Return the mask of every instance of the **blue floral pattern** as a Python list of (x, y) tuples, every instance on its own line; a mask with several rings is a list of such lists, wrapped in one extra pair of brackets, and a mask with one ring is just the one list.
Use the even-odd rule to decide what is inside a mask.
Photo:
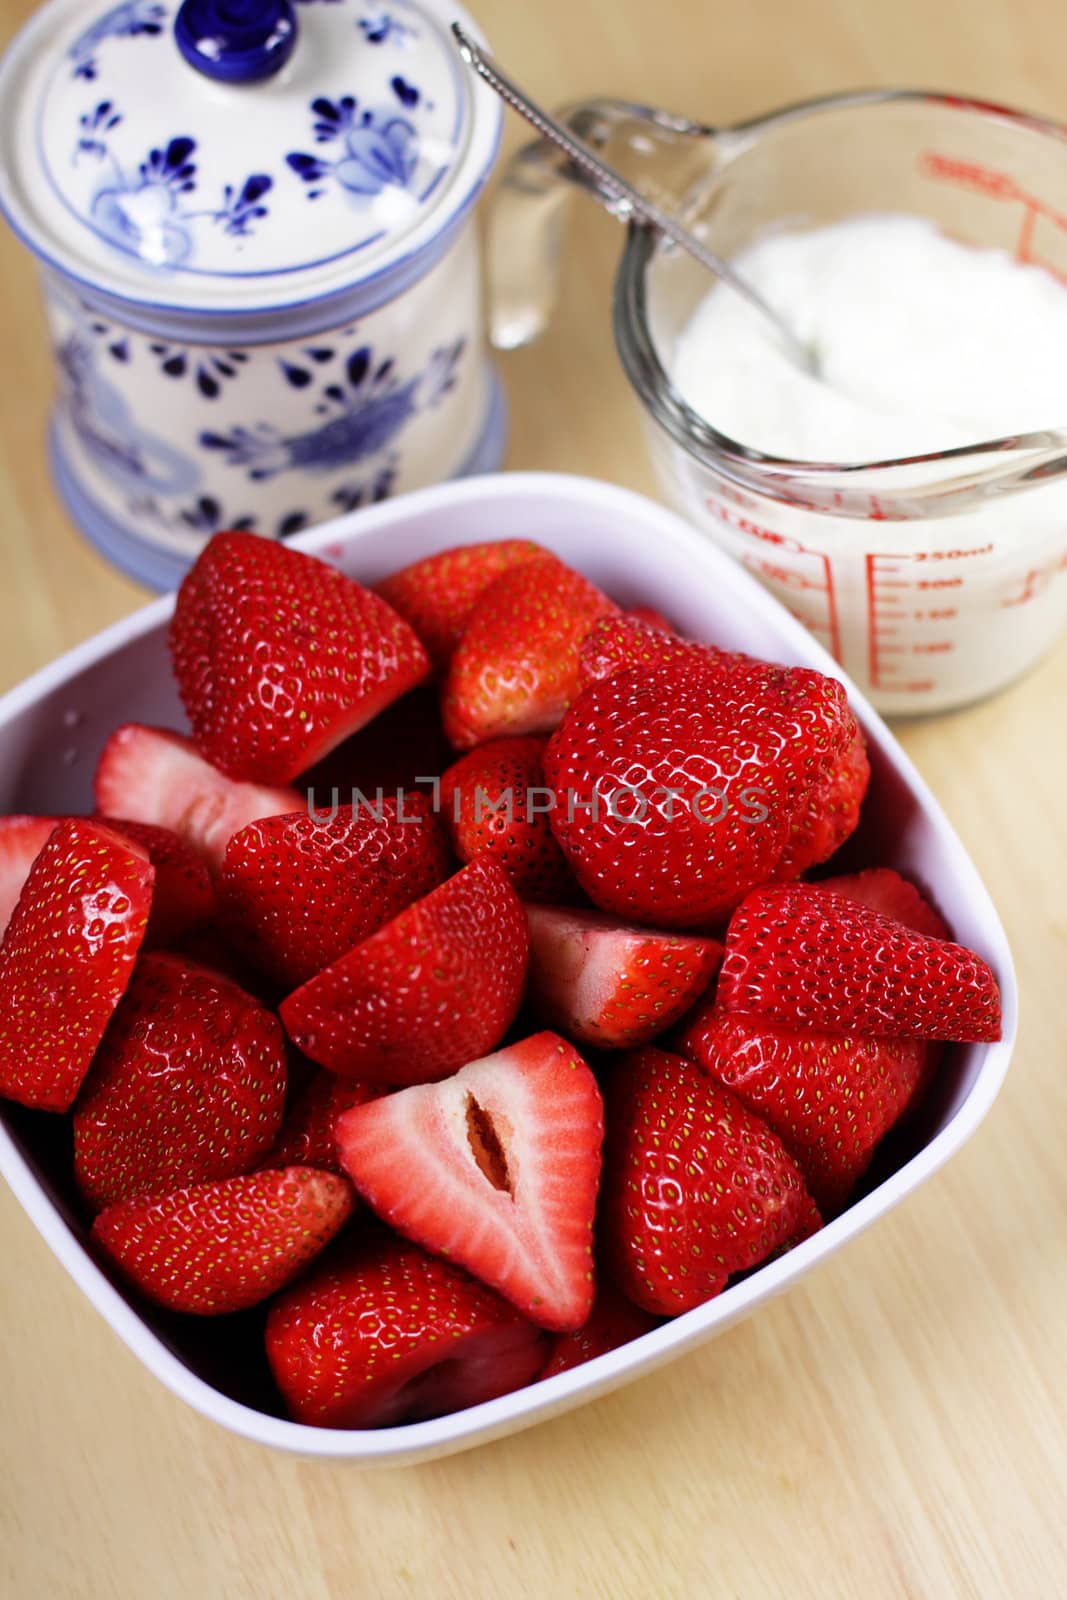
[(160, 33), (167, 16), (166, 8), (153, 0), (127, 0), (108, 11), (80, 35), (67, 53), (72, 65), (72, 78), (88, 81), (94, 81), (98, 72), (97, 54), (99, 46), (108, 38), (135, 38), (141, 36), (154, 36)]
[[(319, 145), (336, 144), (341, 148), (335, 160), (300, 151), (289, 152), (285, 158), (289, 166), (308, 186), (309, 198), (316, 199), (323, 193), (323, 180), (333, 178), (347, 191), (358, 196), (374, 196), (390, 185), (404, 189), (411, 185), (418, 161), (419, 141), (415, 126), (409, 117), (393, 106), (361, 107), (355, 95), (346, 95), (334, 100), (319, 96), (311, 102), (313, 140)], [(420, 91), (397, 74), (390, 79), (390, 89), (399, 107), (412, 112), (420, 101)]]
[(392, 13), (384, 10), (365, 14), (357, 19), (357, 26), (366, 41), (374, 45), (381, 45), (392, 41), (401, 46), (407, 46), (417, 35), (417, 30), (402, 21)]

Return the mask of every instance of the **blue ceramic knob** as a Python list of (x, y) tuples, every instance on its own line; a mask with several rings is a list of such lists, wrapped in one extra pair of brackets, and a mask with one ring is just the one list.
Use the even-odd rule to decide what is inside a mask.
[(175, 39), (185, 60), (203, 75), (220, 82), (238, 84), (260, 81), (278, 72), (291, 55), (298, 34), (292, 0), (183, 0), (174, 24)]

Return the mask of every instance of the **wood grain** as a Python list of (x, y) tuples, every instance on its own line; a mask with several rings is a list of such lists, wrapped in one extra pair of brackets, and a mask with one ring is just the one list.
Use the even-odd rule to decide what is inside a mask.
[[(903, 740), (942, 798), (992, 888), (1014, 941), (1023, 984), (1024, 1024), (1016, 1062), (994, 1113), (966, 1151), (912, 1200), (792, 1293), (700, 1353), (606, 1401), (503, 1443), (437, 1465), (373, 1475), (275, 1457), (201, 1422), (145, 1373), (86, 1304), (6, 1192), (0, 1199), (4, 1262), (0, 1271), (0, 1591), (7, 1600), (293, 1600), (354, 1600), (391, 1595), (476, 1600), (483, 1596), (895, 1600), (900, 1597), (1044, 1600), (1063, 1591), (1067, 1562), (1062, 1503), (1067, 1460), (1062, 1344), (1067, 1308), (1064, 967), (1067, 951), (1064, 709), (1067, 644), (1020, 686), (966, 713), (902, 727)], [(762, 0), (758, 6), (711, 7), (696, 0), (543, 0), (535, 7), (483, 0), (475, 9), (501, 56), (550, 102), (599, 91), (632, 96), (725, 122), (799, 96), (871, 84), (920, 84), (1008, 100), (1054, 116), (1067, 112), (1067, 55), (1060, 47), (1062, 10), (1047, 0)], [(0, 687), (8, 685), (139, 602), (140, 591), (108, 569), (68, 527), (48, 480), (42, 444), (51, 378), (31, 264), (7, 233), (1, 237), (0, 505)], [(509, 466), (576, 470), (651, 491), (634, 407), (610, 346), (608, 294), (618, 240), (610, 219), (585, 212), (565, 276), (562, 317), (542, 344), (503, 361), (514, 421)], [(5, 40), (32, 8), (27, 0), (0, 0), (0, 32)]]

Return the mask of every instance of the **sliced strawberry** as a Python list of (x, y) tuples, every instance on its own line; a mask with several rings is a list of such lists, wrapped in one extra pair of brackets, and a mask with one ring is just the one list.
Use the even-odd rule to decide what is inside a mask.
[(545, 1358), (545, 1337), (507, 1302), (466, 1275), (405, 1242), (378, 1232), (338, 1244), (304, 1277), (281, 1295), (267, 1315), (266, 1348), (271, 1368), (290, 1414), (297, 1422), (331, 1428), (373, 1428), (447, 1414), (496, 1398), (532, 1382)]
[(521, 899), (552, 902), (577, 894), (577, 888), (549, 825), (552, 794), (545, 788), (541, 760), (546, 741), (531, 735), (486, 741), (446, 770), (441, 783), (441, 815), (456, 854), (465, 862), (486, 851), (505, 869)]
[(427, 795), (416, 793), (311, 814), (307, 811), (262, 819), (241, 830), (229, 841), (219, 885), (219, 904), (224, 926), (237, 946), (278, 983), (290, 989), (314, 976), (448, 877), (451, 856)]
[(441, 1078), (498, 1044), (518, 1010), (526, 974), (528, 943), (525, 915), (504, 871), (493, 862), (480, 860), (469, 865), (294, 992), (281, 1006), (281, 1016), (291, 1039), (308, 1057), (333, 1071), (380, 1084), (413, 1084)]
[(756, 891), (745, 900), (731, 919), (718, 992), (723, 1007), (832, 1032), (954, 1040), (995, 1040), (1001, 1036), (1000, 997), (995, 977), (986, 962), (968, 948), (920, 934), (823, 886), (789, 883)]
[(809, 1027), (799, 1028), (710, 1006), (701, 1011), (683, 1033), (678, 1045), (706, 1074), (734, 1094), (776, 1132), (798, 1164), (824, 1217), (840, 1210), (871, 1162), (876, 1145), (907, 1108), (923, 1075), (927, 1041), (825, 1033)]
[(0, 816), (0, 938), (6, 929), (33, 864), (58, 822), (59, 818), (22, 815)]
[(142, 845), (156, 871), (150, 919), (145, 939), (145, 948), (170, 945), (205, 928), (215, 915), (215, 892), (206, 862), (194, 848), (170, 828), (110, 816), (102, 819), (109, 828)]
[(727, 1091), (703, 1076), (692, 1062), (649, 1046), (627, 1059), (612, 1073), (607, 1104), (607, 1133), (600, 1222), (600, 1238), (617, 1283), (638, 1305), (655, 1314), (672, 1315), (694, 1308), (721, 1292), (731, 1275), (749, 1269), (804, 1238), (822, 1224), (797, 1166), (775, 1133)]
[(0, 1094), (45, 1111), (66, 1111), (73, 1102), (109, 1021), (128, 984), (149, 918), (154, 870), (142, 846), (91, 820), (72, 819), (57, 824), (32, 864), (0, 947)]
[(793, 823), (789, 840), (774, 875), (779, 879), (790, 879), (829, 859), (858, 827), (861, 808), (870, 783), (870, 767), (864, 733), (856, 721), (853, 736), (845, 750), (832, 764)]
[(453, 655), (444, 687), (443, 716), (446, 733), (456, 748), (467, 749), (492, 737), (544, 733), (557, 727), (566, 709), (578, 692), (578, 656), (582, 638), (598, 618), (619, 609), (588, 580), (556, 558), (548, 555), (526, 562), (497, 578), (480, 596)]
[(538, 1376), (546, 1379), (590, 1361), (637, 1338), (659, 1325), (659, 1319), (636, 1305), (601, 1276), (594, 1305), (587, 1321), (576, 1331), (556, 1335), (552, 1341), (548, 1362)]
[(301, 809), (301, 796), (295, 790), (267, 788), (229, 780), (200, 757), (190, 741), (173, 731), (126, 723), (111, 735), (100, 758), (95, 780), (96, 807), (103, 815), (116, 815), (142, 823), (170, 828), (201, 853), (213, 868), (221, 867), (229, 837), (256, 819)]
[(782, 855), (793, 821), (824, 771), (850, 736), (854, 719), (840, 684), (814, 672), (753, 663), (728, 670), (694, 660), (663, 666), (625, 669), (589, 685), (572, 707), (544, 753), (545, 782), (557, 797), (551, 825), (581, 886), (598, 907), (628, 919), (665, 928), (706, 928), (723, 919), (753, 887), (768, 880)]
[(471, 1064), (444, 1082), (405, 1089), (347, 1112), (339, 1121), (337, 1135), (343, 1167), (372, 1209), (403, 1235), (462, 1266), (502, 1294), (538, 1325), (563, 1331), (583, 1325), (593, 1301), (592, 1229), (600, 1171), (604, 1111), (594, 1076), (580, 1056), (559, 1036), (545, 1031)]
[(429, 659), (411, 628), (385, 601), (326, 563), (286, 545), (246, 533), (228, 532), (216, 535), (205, 548), (179, 590), (168, 637), (174, 670), (199, 753), (232, 779), (269, 784), (287, 783), (428, 675)]
[(658, 932), (624, 923), (608, 914), (535, 905), (526, 906), (530, 938), (529, 995), (545, 1022), (577, 1041), (605, 1048), (632, 1048), (645, 1043), (681, 1017), (708, 987), (721, 961), (724, 947), (714, 939)]
[(328, 1171), (342, 1172), (335, 1134), (337, 1122), (343, 1113), (386, 1092), (383, 1088), (340, 1077), (320, 1069), (314, 1069), (308, 1080), (296, 1094), (287, 1110), (277, 1141), (260, 1164), (261, 1168), (275, 1168), (293, 1165), (305, 1165)]
[(442, 551), (397, 571), (378, 584), (375, 590), (414, 628), (436, 669), (446, 666), (460, 638), (475, 604), (488, 585), (504, 572), (547, 553), (542, 547), (528, 540), (512, 539), (471, 544)]
[(170, 1310), (206, 1316), (239, 1311), (260, 1303), (293, 1279), (334, 1236), (350, 1214), (353, 1198), (348, 1182), (334, 1174), (295, 1166), (182, 1188), (167, 1195), (112, 1204), (95, 1219), (92, 1239), (145, 1296)]
[(276, 1018), (237, 986), (174, 955), (154, 954), (143, 956), (86, 1081), (74, 1115), (75, 1174), (85, 1199), (97, 1209), (119, 1201), (248, 1172), (272, 1145), (281, 1123), (286, 1081), (284, 1041)]
[(951, 940), (951, 931), (946, 921), (915, 885), (890, 868), (879, 867), (852, 874), (820, 880), (820, 887), (843, 895), (855, 902), (903, 924), (914, 931), (934, 938)]

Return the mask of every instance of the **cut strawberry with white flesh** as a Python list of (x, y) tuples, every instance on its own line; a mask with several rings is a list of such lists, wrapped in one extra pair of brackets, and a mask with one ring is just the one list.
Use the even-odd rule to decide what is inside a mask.
[(721, 961), (724, 947), (715, 939), (652, 930), (628, 924), (608, 914), (530, 904), (526, 908), (530, 939), (529, 996), (543, 1019), (572, 1039), (602, 1048), (632, 1048), (645, 1043), (676, 1021), (707, 989)]
[(382, 1230), (336, 1243), (306, 1275), (280, 1295), (269, 1313), (266, 1329), (266, 1354), (290, 1415), (300, 1423), (333, 1428), (373, 1428), (448, 1414), (498, 1397), (531, 1383), (546, 1359), (546, 1336), (500, 1297), (459, 1270)]
[(96, 808), (102, 813), (171, 829), (201, 852), (215, 871), (221, 868), (228, 840), (238, 831), (261, 818), (300, 810), (304, 801), (297, 790), (267, 787), (230, 780), (203, 759), (189, 740), (174, 731), (127, 723), (112, 733), (101, 756), (95, 779)]
[(86, 818), (60, 822), (33, 863), (0, 946), (0, 1094), (26, 1105), (52, 1111), (67, 1111), (74, 1100), (111, 1017), (128, 985), (149, 919), (154, 870), (143, 847)]
[(553, 1032), (543, 1032), (470, 1064), (442, 1083), (412, 1087), (353, 1109), (341, 1117), (335, 1130), (343, 1167), (372, 1210), (404, 1236), (462, 1266), (504, 1296), (541, 1327), (563, 1331), (579, 1328), (590, 1314), (594, 1290), (592, 1235), (603, 1139), (603, 1104), (593, 1073), (571, 1045)]
[(56, 826), (58, 818), (21, 815), (0, 816), (0, 938), (6, 929), (32, 865)]

